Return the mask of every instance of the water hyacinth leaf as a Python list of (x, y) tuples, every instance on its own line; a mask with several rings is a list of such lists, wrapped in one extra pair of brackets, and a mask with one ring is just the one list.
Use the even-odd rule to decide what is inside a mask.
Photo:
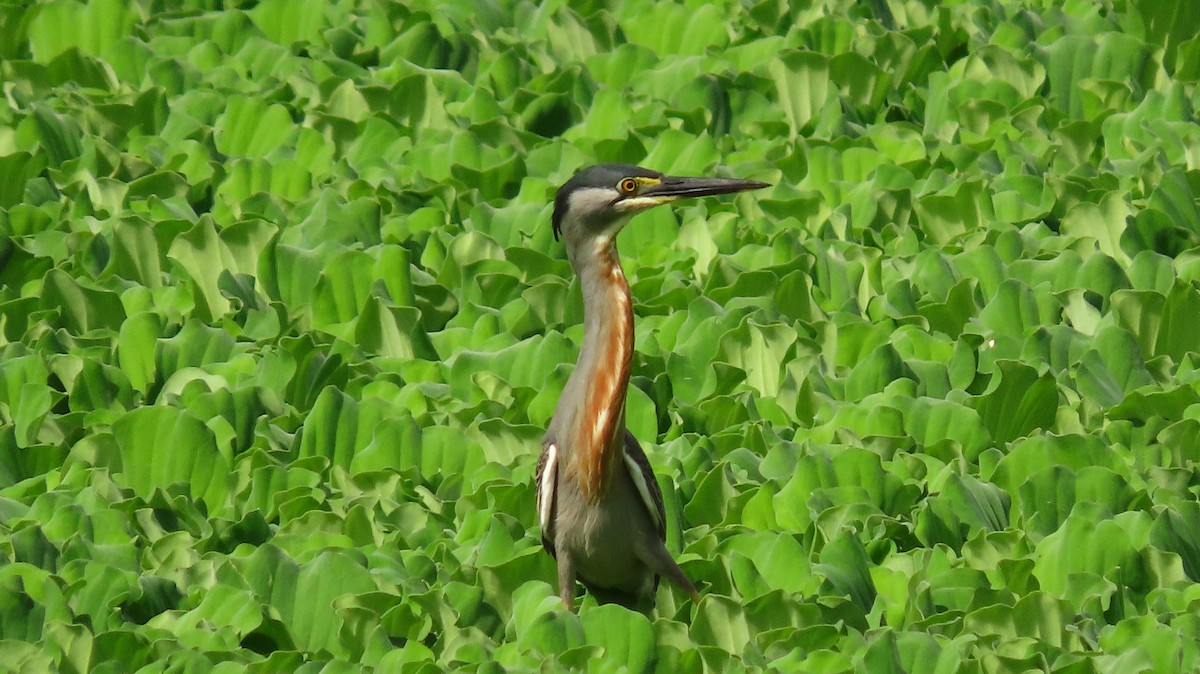
[(870, 612), (876, 598), (876, 590), (869, 571), (869, 563), (865, 547), (859, 539), (849, 532), (843, 532), (841, 536), (825, 545), (820, 554), (820, 562), (813, 568), (825, 576), (830, 591), (834, 594), (847, 596), (863, 614)]
[(973, 457), (993, 443), (991, 433), (976, 410), (961, 404), (922, 398), (909, 401), (896, 401), (896, 405), (904, 415), (904, 430), (919, 443), (929, 446), (948, 440), (958, 444), (966, 456)]
[(779, 367), (796, 338), (796, 332), (784, 324), (758, 325), (751, 321), (745, 321), (736, 329), (723, 335), (718, 350), (718, 358), (740, 368), (748, 374), (746, 383), (763, 396), (773, 396), (778, 393), (781, 382), (781, 373)]
[(1075, 119), (1084, 118), (1084, 100), (1079, 87), (1080, 82), (1087, 79), (1140, 82), (1146, 74), (1148, 56), (1145, 43), (1132, 36), (1115, 32), (1108, 32), (1097, 35), (1070, 35), (1061, 37), (1047, 48), (1048, 57), (1047, 72), (1052, 100)]
[(348, 469), (355, 455), (369, 444), (376, 427), (387, 408), (377, 400), (370, 399), (359, 402), (329, 385), (321, 391), (301, 430), (298, 451), (298, 458), (321, 456), (329, 460), (332, 464)]
[(41, 157), (36, 158), (28, 152), (18, 152), (0, 158), (0, 208), (8, 209), (21, 202), (25, 189), (26, 181), (33, 177), (40, 172), (39, 161)]
[(44, 288), (42, 297), (43, 307), (49, 309), (58, 309), (63, 319), (64, 327), (73, 333), (80, 335), (96, 330), (117, 330), (125, 317), (124, 309), (116, 294), (106, 290), (84, 285), (63, 271), (55, 269), (48, 272), (43, 280)]
[(10, 408), (16, 438), (18, 445), (25, 446), (37, 443), (37, 439), (46, 418), (53, 406), (61, 396), (51, 389), (47, 384), (39, 382), (25, 382), (20, 388)]
[(769, 69), (776, 88), (778, 99), (783, 106), (792, 136), (800, 135), (819, 116), (832, 94), (828, 61), (823, 55), (805, 51), (795, 51), (782, 54), (779, 60), (771, 63)]
[(1014, 361), (998, 361), (999, 375), (997, 383), (987, 392), (972, 400), (973, 406), (991, 435), (1000, 444), (1028, 435), (1038, 429), (1047, 428), (1053, 424), (1058, 403), (1058, 391), (1054, 379), (1048, 376), (1039, 376), (1033, 368)]
[(639, 613), (628, 611), (614, 605), (602, 605), (581, 616), (581, 622), (589, 643), (599, 644), (603, 647), (606, 660), (623, 664), (631, 671), (643, 671), (655, 661), (656, 639), (651, 622)]
[(228, 459), (219, 453), (213, 433), (201, 421), (184, 411), (169, 407), (144, 407), (125, 413), (112, 426), (120, 453), (122, 481), (141, 498), (146, 499), (157, 489), (165, 490), (177, 483), (186, 484), (191, 498), (203, 502), (212, 513), (222, 507), (229, 492)]
[(1077, 472), (1058, 466), (1050, 466), (1032, 476), (1020, 486), (1018, 508), (1026, 519), (1029, 533), (1045, 536), (1057, 531), (1069, 515), (1077, 502), (1090, 501), (1102, 504), (1114, 512), (1122, 511), (1133, 498), (1133, 490), (1113, 471), (1099, 467), (1087, 467)]
[[(648, 6), (635, 20), (630, 22), (630, 38), (633, 43), (644, 45), (661, 54), (680, 54), (701, 55), (709, 48), (724, 46), (728, 41), (728, 34), (724, 27), (724, 18), (716, 6), (704, 7), (694, 12), (687, 11), (684, 7), (667, 5)], [(668, 35), (654, 28), (664, 25), (678, 26), (679, 30)]]
[(156, 366), (156, 344), (162, 327), (158, 315), (151, 312), (143, 312), (129, 317), (121, 326), (117, 338), (117, 350), (118, 362), (134, 389), (145, 393), (155, 378)]
[(1080, 393), (1103, 406), (1113, 406), (1122, 401), (1126, 394), (1139, 387), (1151, 383), (1151, 377), (1144, 364), (1139, 345), (1128, 331), (1114, 326), (1106, 326), (1097, 333), (1093, 342), (1094, 348), (1083, 354), (1075, 374)]
[(962, 476), (952, 475), (946, 484), (945, 495), (949, 498), (960, 518), (971, 525), (990, 531), (1000, 531), (1008, 527), (1009, 496), (994, 485), (981, 482), (969, 475)]
[(1110, 451), (1102, 438), (1089, 435), (1064, 434), (1060, 435), (1040, 435), (1027, 438), (1013, 443), (1008, 452), (996, 465), (992, 473), (983, 477), (1012, 493), (1033, 474), (1055, 465), (1060, 465), (1072, 470), (1079, 470), (1088, 466), (1105, 467), (1122, 475), (1127, 472), (1122, 466), (1119, 458)]
[(740, 654), (749, 642), (750, 634), (743, 607), (728, 597), (712, 594), (704, 597), (697, 610), (697, 616), (692, 624), (691, 631), (693, 638), (701, 643), (711, 644), (728, 654)]
[[(160, 376), (165, 378), (185, 368), (196, 367), (202, 368), (229, 361), (237, 354), (245, 350), (227, 332), (208, 326), (199, 321), (189, 321), (175, 335), (158, 341), (155, 353), (155, 362)], [(139, 347), (146, 342), (138, 342)]]
[(227, 155), (257, 158), (264, 157), (288, 138), (291, 127), (291, 119), (284, 108), (278, 105), (266, 106), (253, 98), (232, 98), (214, 126), (213, 131), (217, 150)]
[(1152, 544), (1165, 550), (1178, 554), (1182, 561), (1184, 570), (1193, 581), (1200, 577), (1200, 509), (1193, 503), (1185, 503), (1169, 506), (1156, 519), (1150, 535)]
[(1147, 0), (1142, 0), (1135, 3), (1136, 9), (1147, 24), (1147, 39), (1163, 48), (1164, 65), (1168, 70), (1184, 66), (1176, 61), (1176, 48), (1192, 34), (1186, 28), (1200, 20), (1200, 13), (1196, 6), (1182, 0), (1169, 0), (1165, 2), (1151, 2)]
[(77, 47), (85, 53), (102, 55), (123, 36), (128, 35), (138, 18), (135, 12), (122, 3), (109, 0), (93, 0), (85, 5), (69, 1), (54, 2), (47, 5), (38, 13), (29, 29), (30, 47), (36, 60), (46, 62), (68, 48)]
[(416, 357), (434, 361), (437, 355), (420, 323), (420, 313), (416, 308), (408, 307), (387, 306), (379, 297), (370, 297), (356, 323), (356, 340), (369, 350), (382, 356), (409, 359)]

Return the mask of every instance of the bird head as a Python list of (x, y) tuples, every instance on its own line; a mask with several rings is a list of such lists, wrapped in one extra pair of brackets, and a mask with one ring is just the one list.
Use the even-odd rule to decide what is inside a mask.
[(650, 208), (682, 199), (723, 194), (768, 187), (764, 182), (724, 178), (668, 176), (656, 171), (628, 164), (608, 163), (591, 166), (580, 170), (557, 191), (552, 219), (555, 240), (561, 235), (570, 243), (591, 239), (611, 241), (632, 216)]

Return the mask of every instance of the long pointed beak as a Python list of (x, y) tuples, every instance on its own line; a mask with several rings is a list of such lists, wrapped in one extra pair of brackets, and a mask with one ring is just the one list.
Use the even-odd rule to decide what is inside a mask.
[(630, 214), (685, 198), (691, 198), (732, 193), (769, 187), (768, 183), (738, 179), (697, 177), (662, 176), (659, 183), (644, 187), (636, 196), (621, 198), (614, 203), (614, 207), (618, 212)]
[(768, 183), (747, 180), (723, 178), (663, 176), (660, 183), (645, 188), (638, 196), (666, 200), (725, 194), (770, 187)]

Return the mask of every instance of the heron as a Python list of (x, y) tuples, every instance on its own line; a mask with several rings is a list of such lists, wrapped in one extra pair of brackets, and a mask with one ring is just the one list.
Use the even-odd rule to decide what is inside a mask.
[(599, 599), (634, 606), (652, 606), (660, 577), (665, 577), (695, 601), (700, 596), (667, 549), (663, 497), (645, 453), (625, 424), (626, 401), (634, 343), (632, 295), (617, 254), (616, 237), (636, 213), (682, 199), (732, 193), (769, 187), (765, 182), (713, 177), (679, 177), (628, 164), (607, 163), (581, 169), (556, 192), (552, 217), (554, 240), (562, 238), (571, 267), (580, 280), (584, 311), (584, 334), (577, 363), (560, 396), (543, 440), (536, 472), (536, 507), (543, 546), (556, 559), (559, 595), (565, 610), (573, 607), (577, 579)]

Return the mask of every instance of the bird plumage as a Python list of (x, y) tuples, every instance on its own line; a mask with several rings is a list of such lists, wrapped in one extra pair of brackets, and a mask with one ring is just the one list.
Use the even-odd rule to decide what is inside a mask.
[(727, 193), (767, 186), (757, 182), (717, 178), (681, 178), (626, 164), (601, 164), (578, 171), (556, 194), (552, 219), (555, 235), (564, 239), (570, 264), (580, 279), (584, 302), (584, 338), (576, 367), (565, 386), (544, 439), (536, 474), (537, 510), (543, 545), (557, 560), (560, 596), (567, 609), (573, 605), (575, 579), (615, 600), (636, 604), (652, 599), (661, 575), (696, 599), (696, 590), (665, 547), (665, 514), (662, 495), (646, 455), (625, 426), (625, 405), (633, 348), (633, 301), (616, 252), (615, 236), (636, 212), (681, 198)]
[(659, 172), (633, 165), (617, 163), (605, 163), (591, 166), (579, 171), (558, 190), (555, 197), (552, 224), (555, 239), (558, 240), (562, 232), (563, 221), (569, 209), (569, 198), (583, 188), (609, 189), (625, 178), (661, 179), (664, 175)]

